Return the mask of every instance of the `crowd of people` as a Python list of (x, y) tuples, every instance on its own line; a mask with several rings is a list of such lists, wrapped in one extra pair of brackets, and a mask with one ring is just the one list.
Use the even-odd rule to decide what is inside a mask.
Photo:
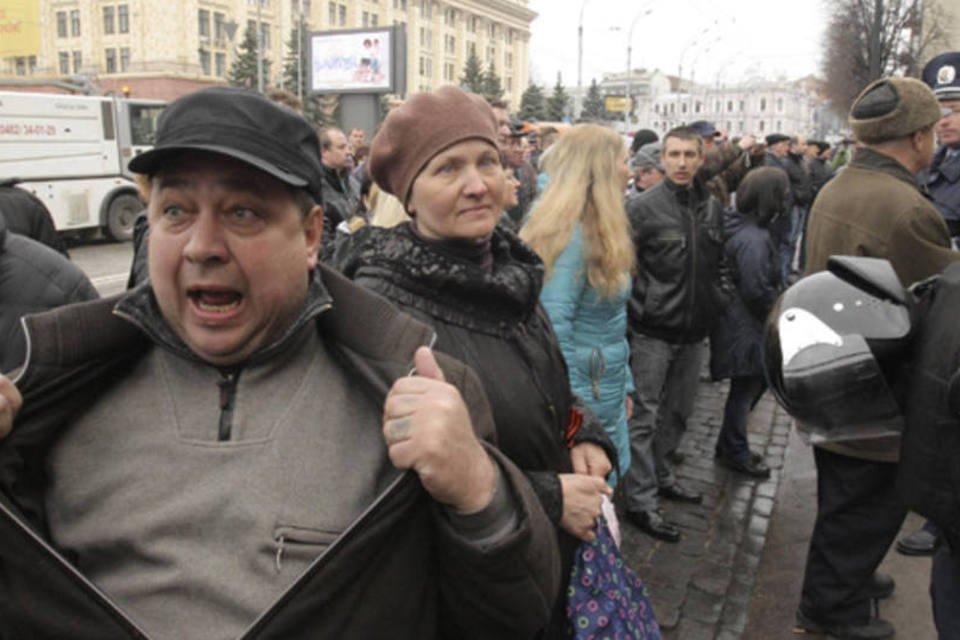
[[(313, 129), (283, 96), (219, 87), (188, 94), (163, 110), (154, 147), (131, 161), (145, 205), (128, 292), (103, 301), (66, 256), (0, 227), (0, 272), (14, 260), (44, 267), (11, 277), (15, 289), (45, 293), (12, 307), (2, 289), (0, 391), (0, 637), (275, 637), (562, 638), (571, 633), (577, 568), (617, 516), (658, 540), (676, 544), (684, 531), (658, 508), (660, 499), (697, 504), (704, 496), (677, 480), (681, 446), (707, 359), (712, 379), (730, 381), (715, 452), (718, 463), (748, 479), (766, 479), (772, 471), (747, 438), (748, 415), (768, 385), (762, 346), (765, 323), (780, 293), (798, 278), (824, 270), (834, 253), (887, 258), (905, 286), (936, 274), (960, 257), (952, 241), (960, 232), (960, 80), (938, 69), (960, 67), (960, 52), (932, 60), (924, 79), (884, 78), (865, 88), (850, 111), (853, 140), (831, 145), (787, 132), (730, 139), (711, 122), (698, 121), (663, 133), (640, 129), (628, 148), (616, 131), (598, 122), (537, 130), (511, 118), (507, 107), (451, 87), (414, 95), (391, 110), (368, 145), (364, 130)], [(847, 638), (887, 638), (894, 632), (869, 606), (895, 589), (876, 569), (901, 527), (907, 508), (896, 496), (897, 439), (817, 446), (818, 505), (797, 616), (797, 628)], [(933, 588), (936, 622), (943, 638), (960, 637), (953, 597), (960, 592), (960, 562), (933, 522), (923, 533), (939, 542)], [(638, 639), (659, 637), (652, 613), (610, 605)], [(0, 199), (0, 212), (23, 212), (27, 204)]]

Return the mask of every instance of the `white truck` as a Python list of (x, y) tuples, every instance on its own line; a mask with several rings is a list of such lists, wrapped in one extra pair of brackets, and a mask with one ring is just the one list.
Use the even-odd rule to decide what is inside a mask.
[(135, 219), (143, 207), (126, 163), (133, 157), (152, 146), (158, 117), (165, 104), (159, 101), (131, 99), (109, 96), (81, 96), (40, 93), (0, 92), (0, 180), (15, 178), (21, 180), (16, 186), (35, 194), (49, 209), (59, 232), (86, 232), (100, 230), (115, 240), (130, 240)]

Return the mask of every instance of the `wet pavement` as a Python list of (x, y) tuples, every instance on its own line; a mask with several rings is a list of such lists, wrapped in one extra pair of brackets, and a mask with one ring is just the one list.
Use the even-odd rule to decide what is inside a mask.
[[(677, 545), (654, 540), (621, 518), (623, 556), (648, 587), (665, 640), (744, 639), (819, 638), (793, 634), (793, 617), (799, 599), (804, 561), (816, 510), (816, 477), (811, 450), (791, 431), (792, 421), (767, 392), (752, 413), (747, 429), (752, 451), (763, 453), (772, 473), (768, 480), (754, 480), (727, 470), (714, 460), (713, 450), (720, 427), (727, 383), (701, 382), (697, 405), (680, 448), (687, 458), (675, 469), (680, 483), (704, 493), (702, 505), (679, 504), (660, 499), (665, 518), (680, 525), (683, 537)], [(929, 575), (929, 559), (905, 558), (892, 551), (880, 569), (893, 574), (899, 585), (894, 597), (880, 605), (881, 616), (893, 622), (900, 631), (899, 638), (934, 638), (925, 583)], [(921, 521), (913, 515), (903, 529), (911, 532)]]

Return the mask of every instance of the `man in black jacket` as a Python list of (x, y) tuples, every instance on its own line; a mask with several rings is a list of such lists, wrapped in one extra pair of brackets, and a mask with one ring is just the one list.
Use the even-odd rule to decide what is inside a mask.
[[(280, 637), (284, 638), (463, 637), (460, 626), (479, 637), (532, 637), (547, 622), (559, 582), (558, 555), (551, 526), (524, 476), (497, 450), (481, 441), (493, 437), (492, 417), (476, 375), (463, 364), (429, 350), (433, 330), (317, 263), (322, 221), (317, 134), (307, 122), (253, 92), (216, 86), (186, 96), (166, 107), (158, 123), (156, 145), (130, 162), (130, 170), (148, 176), (149, 280), (117, 298), (75, 305), (26, 319), (31, 351), (16, 380), (24, 406), (0, 451), (0, 638)], [(0, 436), (8, 431), (13, 392), (0, 376)]]
[(702, 356), (702, 344), (724, 299), (721, 284), (723, 245), (721, 205), (695, 177), (704, 157), (703, 141), (696, 131), (681, 126), (665, 134), (661, 159), (666, 178), (657, 186), (629, 200), (627, 207), (637, 254), (637, 274), (628, 308), (632, 366), (636, 389), (636, 407), (630, 426), (632, 464), (623, 481), (627, 503), (627, 518), (650, 535), (674, 543), (681, 537), (676, 526), (663, 520), (657, 509), (657, 496), (697, 504), (703, 497), (677, 484), (670, 460), (678, 445), (694, 405)]
[(336, 228), (341, 222), (348, 221), (358, 212), (359, 197), (350, 180), (350, 157), (348, 140), (341, 129), (330, 127), (320, 131), (322, 178), (322, 194), (324, 206), (324, 231), (322, 259), (328, 258), (332, 251)]

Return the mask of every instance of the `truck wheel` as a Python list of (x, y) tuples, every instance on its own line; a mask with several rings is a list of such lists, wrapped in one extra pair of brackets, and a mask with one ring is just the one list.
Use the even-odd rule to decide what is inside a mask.
[(138, 197), (127, 193), (116, 196), (110, 203), (107, 212), (107, 222), (105, 230), (109, 237), (117, 241), (131, 241), (133, 234), (134, 223), (139, 213), (143, 210), (144, 206)]

